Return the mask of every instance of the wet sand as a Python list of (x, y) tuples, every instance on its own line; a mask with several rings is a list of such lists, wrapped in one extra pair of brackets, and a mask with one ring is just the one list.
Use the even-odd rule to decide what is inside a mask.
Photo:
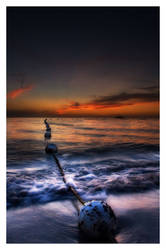
[[(7, 243), (92, 243), (87, 239), (81, 235), (78, 229), (78, 211), (71, 201), (56, 202), (52, 202), (44, 205), (36, 205), (25, 208), (9, 209), (7, 215)], [(133, 199), (138, 201), (138, 205), (136, 201), (134, 206), (127, 196), (119, 198), (121, 199), (110, 197), (107, 202), (113, 201), (111, 204), (116, 214), (118, 221), (118, 228), (116, 236), (117, 243), (159, 243), (159, 209), (156, 205), (157, 203), (150, 205), (146, 204), (143, 206), (138, 206), (140, 200), (136, 198)], [(118, 207), (120, 203), (122, 207)], [(142, 195), (142, 201), (144, 198)]]

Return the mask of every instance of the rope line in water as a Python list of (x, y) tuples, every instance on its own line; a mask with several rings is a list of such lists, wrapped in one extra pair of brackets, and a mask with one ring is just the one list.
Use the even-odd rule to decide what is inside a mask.
[(68, 188), (73, 194), (80, 202), (80, 203), (84, 205), (85, 203), (82, 199), (78, 193), (75, 188), (68, 184), (66, 179), (64, 171), (61, 165), (60, 164), (60, 163), (56, 155), (54, 154), (56, 153), (52, 153), (52, 155), (59, 169), (61, 175), (62, 175), (64, 183), (67, 184)]

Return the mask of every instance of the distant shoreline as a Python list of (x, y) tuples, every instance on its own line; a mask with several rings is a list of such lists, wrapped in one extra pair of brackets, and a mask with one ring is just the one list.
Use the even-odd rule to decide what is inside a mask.
[(45, 117), (50, 118), (74, 118), (78, 119), (82, 118), (89, 119), (100, 119), (98, 118), (103, 119), (158, 119), (159, 121), (160, 117), (158, 116), (139, 116), (141, 117), (133, 116), (134, 117), (128, 116), (59, 116), (43, 115), (35, 115), (37, 116), (30, 115), (26, 116), (22, 115), (7, 115), (6, 118), (47, 118)]

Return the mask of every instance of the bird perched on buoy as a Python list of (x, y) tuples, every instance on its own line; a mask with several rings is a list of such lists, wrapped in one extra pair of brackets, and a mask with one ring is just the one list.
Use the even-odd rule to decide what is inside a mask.
[(80, 209), (79, 218), (79, 227), (82, 232), (87, 236), (92, 239), (99, 239), (97, 240), (103, 239), (107, 239), (105, 240), (111, 239), (115, 236), (114, 235), (116, 228), (116, 218), (114, 213), (111, 207), (105, 202), (101, 201), (94, 200), (92, 201), (86, 202), (82, 208)]
[(47, 121), (47, 119), (45, 119), (44, 122), (46, 126), (46, 130), (44, 135), (46, 139), (47, 137), (47, 139), (51, 138), (51, 129)]
[(45, 119), (44, 122), (46, 126), (46, 131), (51, 131), (51, 129), (47, 121), (47, 119)]

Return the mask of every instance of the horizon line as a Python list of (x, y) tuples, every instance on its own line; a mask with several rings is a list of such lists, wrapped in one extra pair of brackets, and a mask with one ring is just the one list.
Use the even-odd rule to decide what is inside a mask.
[(38, 118), (42, 117), (55, 118), (115, 118), (120, 119), (131, 118), (156, 118), (160, 119), (160, 114), (150, 115), (99, 115), (95, 116), (91, 115), (92, 116), (84, 115), (79, 115), (75, 116), (69, 115), (52, 115), (48, 114), (35, 115), (37, 114), (32, 115), (14, 114), (9, 114), (11, 115), (6, 115), (6, 118), (21, 118), (19, 117), (26, 118)]

